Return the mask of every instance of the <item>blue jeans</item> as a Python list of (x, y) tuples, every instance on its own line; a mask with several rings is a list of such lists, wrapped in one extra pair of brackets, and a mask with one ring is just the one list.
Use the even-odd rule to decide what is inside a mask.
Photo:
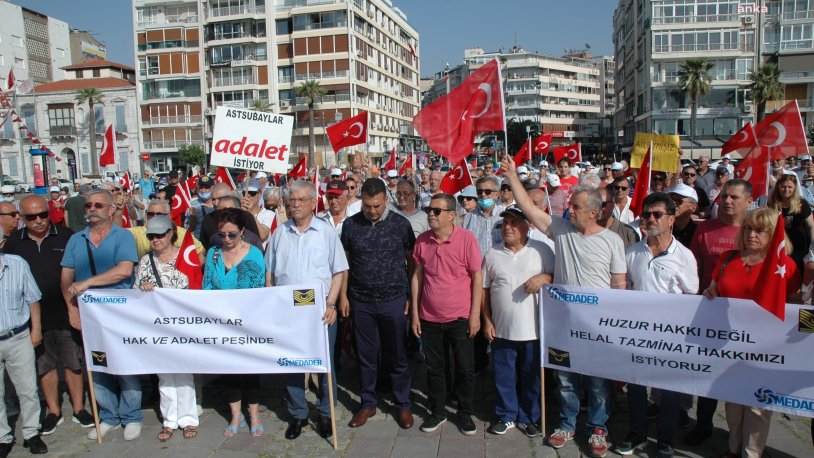
[(538, 340), (528, 341), (517, 341), (495, 338), (491, 344), (497, 397), (495, 405), (495, 410), (499, 420), (503, 422), (518, 422), (526, 424), (536, 423), (540, 418), (540, 382), (539, 377), (540, 345)]
[[(661, 390), (660, 401), (660, 413), (658, 429), (658, 442), (672, 445), (675, 432), (677, 428), (679, 408), (679, 393), (666, 390)], [(647, 439), (647, 420), (646, 416), (648, 404), (646, 387), (627, 383), (630, 427), (632, 433), (636, 434), (641, 439)]]
[(558, 371), (558, 378), (560, 385), (560, 397), (561, 401), (559, 429), (572, 432), (576, 432), (576, 418), (579, 412), (580, 406), (581, 378), (585, 377), (587, 383), (588, 395), (587, 418), (587, 429), (589, 434), (596, 428), (603, 430), (607, 433), (606, 422), (609, 417), (611, 408), (610, 399), (610, 393), (611, 389), (609, 380), (592, 376), (583, 376), (577, 373)]
[(141, 410), (142, 393), (139, 375), (114, 375), (98, 372), (93, 372), (93, 378), (95, 395), (99, 410), (100, 421), (109, 425), (115, 426), (121, 424), (139, 423), (143, 422), (143, 414)]
[[(301, 420), (307, 419), (309, 410), (305, 396), (304, 378), (302, 373), (286, 374), (287, 397), (288, 397), (287, 407), (290, 414), (294, 419)], [(318, 376), (320, 387), (319, 404), (318, 409), (321, 416), (330, 417), (330, 401), (327, 390), (327, 374), (321, 374)], [(328, 327), (329, 351), (330, 364), (330, 368), (332, 375), (334, 372), (334, 364), (331, 356), (333, 355), (337, 330), (337, 324), (336, 322)], [(334, 403), (336, 403), (337, 394), (335, 375), (332, 379), (332, 387)]]

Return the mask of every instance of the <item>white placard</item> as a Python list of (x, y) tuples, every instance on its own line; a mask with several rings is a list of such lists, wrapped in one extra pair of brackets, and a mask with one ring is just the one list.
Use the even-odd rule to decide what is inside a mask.
[(556, 285), (548, 285), (541, 292), (541, 364), (547, 367), (717, 399), (814, 418), (814, 363), (814, 307), (787, 303), (786, 320), (781, 321), (750, 300), (720, 298), (713, 300), (694, 295), (680, 295)]
[(329, 350), (326, 325), (321, 321), (325, 310), (325, 298), (321, 284), (313, 284), (267, 288), (215, 291), (164, 289), (158, 288), (153, 292), (118, 289), (90, 290), (78, 297), (82, 324), (85, 354), (91, 370), (115, 374), (192, 373), (213, 373), (217, 374), (327, 372), (329, 367)]
[(217, 108), (210, 163), (212, 165), (240, 169), (247, 169), (275, 173), (286, 173), (291, 145), (291, 140), (294, 118), (290, 116), (239, 108), (221, 106)]

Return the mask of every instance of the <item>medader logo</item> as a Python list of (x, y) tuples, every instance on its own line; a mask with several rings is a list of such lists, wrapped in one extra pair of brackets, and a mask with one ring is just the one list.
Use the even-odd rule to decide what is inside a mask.
[(814, 400), (810, 399), (787, 395), (783, 394), (775, 393), (770, 388), (764, 387), (760, 387), (754, 394), (758, 402), (768, 405), (775, 405), (792, 409), (814, 412)]
[(277, 364), (284, 367), (289, 366), (322, 366), (322, 360), (318, 358), (309, 359), (307, 358), (290, 358), (282, 357), (277, 359)]
[(272, 160), (284, 160), (284, 155), (288, 150), (288, 146), (284, 144), (279, 146), (275, 146), (265, 139), (260, 143), (247, 143), (247, 137), (243, 136), (240, 140), (234, 141), (223, 139), (216, 142), (213, 148), (215, 152), (220, 153), (236, 155), (242, 155), (248, 157), (266, 158)]
[(123, 297), (97, 297), (87, 294), (86, 294), (81, 297), (84, 302), (89, 304), (92, 303), (102, 303), (123, 304), (127, 304), (127, 298)]
[(569, 303), (588, 304), (597, 305), (599, 300), (598, 296), (592, 294), (576, 293), (572, 293), (560, 290), (554, 287), (547, 287), (546, 289), (549, 296), (557, 301)]

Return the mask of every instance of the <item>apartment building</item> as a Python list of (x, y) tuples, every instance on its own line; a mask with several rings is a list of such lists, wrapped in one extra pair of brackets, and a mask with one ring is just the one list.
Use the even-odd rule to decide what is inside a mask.
[(293, 151), (300, 154), (308, 151), (309, 112), (306, 98), (296, 96), (296, 88), (308, 80), (318, 80), (326, 94), (315, 101), (313, 123), (315, 127), (317, 162), (333, 163), (335, 159), (324, 131), (325, 127), (363, 111), (371, 112), (369, 152), (375, 156), (397, 145), (402, 135), (412, 135), (410, 123), (419, 106), (419, 37), (402, 12), (388, 0), (280, 0), (272, 3), (261, 0), (189, 0), (171, 1), (133, 0), (138, 70), (137, 87), (140, 103), (140, 122), (144, 149), (150, 152), (153, 167), (159, 171), (171, 168), (179, 146), (191, 143), (198, 144), (209, 150), (216, 106), (227, 106), (247, 108), (260, 107), (276, 112), (295, 116)]

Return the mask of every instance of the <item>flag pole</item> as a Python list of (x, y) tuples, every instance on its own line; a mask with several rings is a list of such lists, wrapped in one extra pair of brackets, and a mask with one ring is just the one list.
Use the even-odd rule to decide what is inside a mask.
[[(496, 61), (498, 69), (498, 75), (500, 94), (501, 98), (502, 118), (502, 124), (504, 128), (504, 156), (508, 158), (508, 135), (506, 121), (506, 112), (505, 95), (503, 89), (503, 79), (501, 67), (499, 59), (495, 58), (494, 60)], [(497, 163), (497, 149), (495, 152), (496, 161)]]
[(93, 414), (95, 427), (97, 435), (97, 444), (102, 445), (102, 438), (100, 421), (98, 412), (98, 408), (96, 400), (94, 384), (93, 379), (92, 372), (90, 368), (90, 362), (89, 359), (86, 363), (86, 371), (88, 378), (89, 390), (91, 401), (92, 410)]

